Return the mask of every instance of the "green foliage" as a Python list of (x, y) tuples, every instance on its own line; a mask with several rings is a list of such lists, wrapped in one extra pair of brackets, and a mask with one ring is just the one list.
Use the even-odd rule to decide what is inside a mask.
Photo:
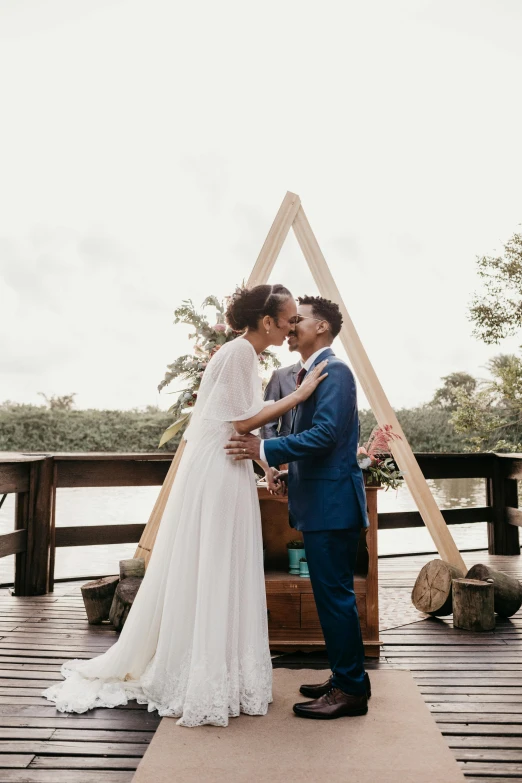
[[(156, 452), (161, 434), (171, 421), (171, 415), (154, 408), (149, 408), (144, 411), (84, 410), (70, 410), (50, 409), (43, 406), (27, 405), (6, 402), (0, 405), (0, 451), (87, 452)], [(170, 442), (169, 448), (161, 451), (174, 451), (179, 442), (178, 438)]]
[(60, 410), (69, 411), (73, 409), (74, 405), (74, 398), (76, 393), (60, 396), (54, 395), (48, 396), (44, 393), (38, 392), (39, 396), (43, 397), (49, 410)]
[(475, 391), (477, 383), (476, 378), (465, 372), (456, 372), (442, 377), (443, 385), (437, 389), (433, 398), (431, 404), (437, 406), (451, 410), (455, 410), (458, 404), (457, 393), (461, 390), (471, 394)]
[(522, 359), (515, 355), (498, 355), (488, 362), (487, 366), (492, 378), (481, 382), (476, 391), (472, 393), (460, 390), (458, 394), (458, 408), (453, 412), (451, 420), (456, 431), (464, 436), (468, 448), (478, 451), (490, 450), (504, 452), (522, 452)]
[(483, 256), (478, 258), (478, 273), (485, 286), (485, 294), (476, 294), (470, 308), (470, 319), (475, 325), (474, 334), (488, 344), (497, 343), (504, 337), (515, 334), (522, 326), (522, 234), (516, 232), (504, 247), (504, 256)]
[[(397, 410), (396, 414), (407, 439), (413, 451), (426, 453), (439, 452), (460, 452), (470, 450), (462, 434), (457, 433), (451, 421), (451, 411), (440, 407), (435, 407), (427, 404), (414, 408)], [(360, 410), (361, 433), (360, 442), (364, 442), (368, 440), (373, 429), (376, 425), (376, 420), (371, 410)]]

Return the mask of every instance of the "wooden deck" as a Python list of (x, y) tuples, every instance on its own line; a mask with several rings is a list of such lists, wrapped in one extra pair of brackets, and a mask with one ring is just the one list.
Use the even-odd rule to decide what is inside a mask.
[(126, 783), (130, 780), (159, 722), (157, 713), (148, 713), (144, 707), (133, 702), (123, 708), (92, 710), (82, 715), (69, 715), (57, 712), (54, 706), (40, 695), (42, 689), (61, 679), (60, 667), (65, 660), (73, 658), (89, 658), (106, 650), (115, 641), (115, 633), (110, 627), (94, 627), (87, 624), (78, 583), (57, 584), (54, 594), (38, 597), (14, 598), (5, 590), (0, 591), (0, 781), (14, 783)]
[[(39, 693), (53, 681), (61, 679), (59, 668), (66, 659), (91, 657), (109, 648), (116, 636), (109, 626), (92, 628), (86, 621), (78, 582), (57, 584), (54, 594), (39, 597), (13, 598), (7, 590), (0, 591), (0, 783), (128, 783), (159, 722), (158, 716), (133, 703), (123, 708), (95, 710), (80, 716), (58, 713)], [(398, 667), (410, 669), (427, 704), (470, 782), (495, 783), (522, 780), (522, 612), (510, 620), (498, 621), (495, 632), (474, 634), (452, 629), (451, 620), (424, 619), (411, 605), (409, 595), (421, 566), (435, 555), (419, 557), (386, 558), (379, 560), (382, 655), (379, 663), (369, 663), (369, 667)], [(522, 579), (522, 558), (494, 556), (476, 552), (463, 555), (468, 565), (484, 561)], [(283, 656), (274, 665), (299, 665), (299, 657)], [(327, 665), (315, 652), (315, 667)]]
[[(379, 666), (396, 666), (410, 670), (429, 708), (470, 783), (499, 783), (503, 781), (522, 781), (522, 611), (508, 620), (498, 618), (495, 632), (474, 633), (453, 629), (452, 619), (425, 619), (412, 607), (406, 605), (414, 581), (422, 565), (435, 556), (380, 559), (380, 593), (386, 630), (381, 631), (383, 646)], [(467, 566), (482, 562), (522, 580), (522, 560), (520, 556), (502, 557), (480, 552), (463, 554)], [(396, 606), (395, 618), (386, 608), (391, 602)]]

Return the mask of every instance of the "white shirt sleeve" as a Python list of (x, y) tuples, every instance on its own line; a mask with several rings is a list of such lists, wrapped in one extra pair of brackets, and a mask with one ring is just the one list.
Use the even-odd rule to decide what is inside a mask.
[(264, 462), (266, 462), (265, 452), (264, 447), (264, 441), (265, 440), (261, 439), (260, 444), (260, 460)]

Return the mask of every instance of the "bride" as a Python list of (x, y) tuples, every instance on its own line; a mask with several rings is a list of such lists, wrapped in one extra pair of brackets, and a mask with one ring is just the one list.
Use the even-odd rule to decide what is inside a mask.
[(260, 514), (254, 474), (250, 461), (233, 461), (223, 449), (233, 431), (245, 434), (275, 419), (311, 395), (323, 378), (324, 362), (309, 374), (298, 390), (276, 402), (264, 404), (257, 356), (270, 345), (282, 345), (294, 325), (297, 304), (283, 285), (262, 285), (249, 289), (240, 289), (231, 297), (226, 316), (229, 326), (243, 335), (224, 345), (212, 358), (204, 374), (186, 437), (187, 442), (166, 507), (145, 577), (118, 641), (104, 654), (93, 659), (68, 661), (61, 670), (66, 679), (42, 692), (60, 711), (81, 713), (97, 707), (116, 707), (134, 699), (163, 716), (177, 716), (179, 725), (191, 727), (207, 724), (227, 727), (229, 716), (266, 714), (272, 695), (272, 670), (268, 638)]

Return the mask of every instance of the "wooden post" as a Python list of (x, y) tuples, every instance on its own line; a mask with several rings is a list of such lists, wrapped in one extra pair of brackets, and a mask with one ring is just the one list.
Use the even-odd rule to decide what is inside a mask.
[(493, 583), (479, 580), (458, 578), (453, 580), (452, 590), (453, 594), (453, 624), (455, 628), (473, 631), (492, 631), (495, 627), (494, 604), (494, 588)]
[(56, 561), (56, 498), (58, 483), (58, 463), (54, 461), (53, 469), (52, 490), (51, 512), (50, 531), (50, 543), (49, 566), (49, 576), (48, 591), (53, 593), (54, 589), (55, 561)]
[(380, 426), (391, 425), (393, 431), (400, 439), (391, 441), (390, 448), (397, 463), (404, 474), (406, 483), (416, 503), (423, 520), (430, 533), (442, 559), (450, 563), (465, 573), (466, 567), (418, 464), (356, 331), (340, 293), (301, 206), (292, 226), (321, 295), (332, 300), (338, 304), (344, 317), (340, 337), (355, 372)]
[(27, 549), (16, 555), (15, 569), (15, 594), (20, 596), (43, 595), (49, 591), (49, 570), (51, 535), (51, 518), (54, 488), (53, 481), (54, 461), (52, 457), (45, 457), (30, 464), (29, 472), (29, 490), (16, 496), (15, 526), (17, 530), (23, 529), (27, 530)]
[(379, 488), (365, 487), (368, 515), (370, 526), (366, 532), (366, 541), (368, 556), (368, 565), (366, 577), (366, 627), (365, 654), (372, 657), (379, 657), (380, 646), (379, 633), (378, 575), (378, 519), (377, 506)]
[(520, 548), (518, 527), (508, 523), (506, 507), (516, 508), (518, 503), (517, 480), (504, 478), (501, 463), (497, 457), (493, 470), (493, 475), (486, 479), (486, 488), (487, 504), (493, 508), (493, 519), (488, 524), (488, 553), (496, 555), (520, 555)]

